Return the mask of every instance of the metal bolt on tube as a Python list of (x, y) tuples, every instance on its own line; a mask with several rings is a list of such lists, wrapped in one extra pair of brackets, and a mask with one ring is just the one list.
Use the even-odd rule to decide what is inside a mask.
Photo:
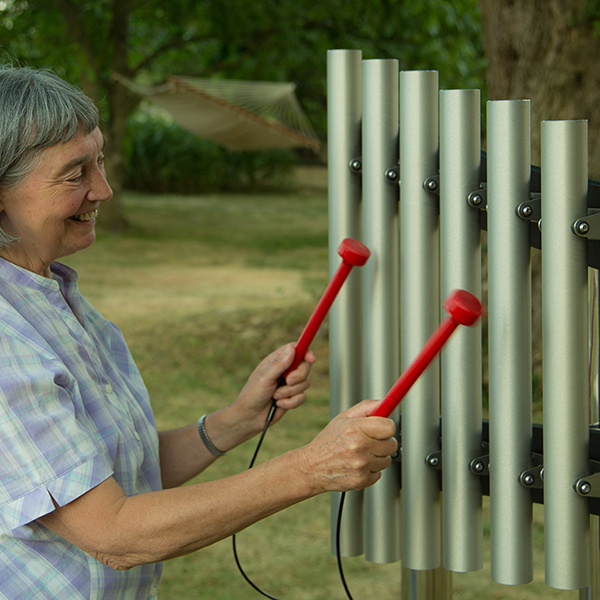
[[(440, 319), (439, 258), (439, 197), (431, 193), (437, 188), (437, 181), (428, 179), (438, 171), (438, 104), (439, 88), (437, 71), (401, 71), (400, 76), (400, 187), (401, 301), (401, 345), (402, 369), (406, 368), (410, 360), (415, 357)], [(402, 566), (416, 570), (432, 570), (441, 566), (441, 506), (438, 474), (426, 466), (423, 457), (440, 450), (439, 425), (440, 410), (439, 369), (431, 368), (423, 375), (405, 399), (402, 409)]]
[(578, 495), (573, 488), (574, 482), (588, 475), (589, 406), (588, 359), (587, 241), (574, 234), (570, 225), (587, 212), (587, 121), (544, 121), (541, 128), (542, 168), (542, 290), (543, 296), (544, 462), (545, 577), (548, 585), (561, 589), (581, 589), (590, 585), (589, 527), (588, 499)]
[[(344, 238), (362, 239), (362, 193), (361, 162), (357, 157), (361, 156), (362, 84), (362, 51), (341, 49), (327, 51), (327, 106), (329, 245), (329, 273), (331, 278), (338, 267), (339, 259), (337, 248)], [(330, 410), (332, 418), (363, 399), (363, 341), (362, 328), (363, 312), (362, 289), (362, 269), (352, 272), (331, 308), (329, 319), (330, 375)], [(341, 526), (340, 553), (344, 556), (356, 556), (364, 553), (363, 516), (363, 491), (350, 491), (346, 495)], [(331, 493), (331, 551), (336, 554), (335, 535), (340, 493)]]
[(491, 565), (492, 577), (496, 582), (508, 585), (525, 584), (533, 579), (532, 499), (530, 491), (519, 483), (519, 475), (532, 467), (531, 453), (532, 409), (531, 364), (531, 312), (522, 308), (531, 305), (531, 281), (529, 223), (518, 217), (516, 207), (529, 200), (530, 184), (530, 100), (509, 100), (487, 102), (488, 157), (487, 164), (488, 266), (489, 389), (490, 455)]
[[(364, 268), (364, 315), (365, 397), (382, 398), (400, 373), (399, 281), (399, 256), (398, 185), (390, 185), (383, 175), (390, 166), (398, 163), (398, 120), (399, 69), (397, 60), (365, 60), (363, 64), (362, 174), (363, 182), (363, 241), (372, 251), (372, 258)], [(393, 463), (375, 485), (365, 490), (365, 555), (367, 560), (377, 563), (388, 563), (400, 560), (400, 471), (398, 463)]]
[[(481, 484), (478, 476), (470, 471), (469, 464), (480, 453), (482, 425), (481, 326), (477, 323), (474, 327), (461, 329), (450, 341), (441, 356), (443, 466), (443, 559), (445, 568), (458, 572), (473, 571), (483, 567), (483, 525)], [(481, 262), (479, 216), (466, 202), (468, 195), (479, 186), (480, 146), (480, 90), (441, 90), (440, 95), (440, 246), (441, 292), (444, 297), (453, 289), (463, 289), (481, 297)]]

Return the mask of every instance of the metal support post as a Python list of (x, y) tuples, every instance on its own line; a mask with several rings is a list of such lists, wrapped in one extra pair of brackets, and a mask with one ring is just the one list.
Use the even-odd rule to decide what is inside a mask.
[[(329, 267), (330, 275), (334, 273), (339, 262), (337, 248), (344, 238), (362, 239), (361, 193), (361, 174), (351, 167), (351, 163), (360, 159), (361, 150), (362, 84), (362, 52), (355, 50), (330, 50), (327, 55), (328, 156), (329, 240)], [(363, 399), (362, 322), (362, 271), (356, 268), (339, 294), (330, 311), (330, 402), (332, 418)], [(351, 491), (346, 496), (340, 534), (340, 549), (342, 556), (355, 556), (364, 552), (363, 520), (363, 492)], [(331, 497), (331, 529), (332, 550), (335, 555), (336, 528), (340, 494), (335, 492)]]
[[(600, 272), (596, 269), (588, 269), (588, 298), (590, 331), (589, 340), (589, 376), (590, 396), (589, 400), (590, 416), (590, 423), (597, 425), (600, 421), (600, 396), (599, 392), (600, 378), (599, 360), (600, 354), (598, 345), (600, 341), (599, 332), (600, 286)], [(590, 514), (590, 546), (591, 568), (591, 586), (585, 590), (580, 591), (580, 600), (600, 600), (600, 521), (598, 516)]]
[[(383, 398), (398, 378), (400, 370), (399, 343), (399, 255), (398, 188), (397, 181), (390, 181), (384, 174), (398, 164), (398, 105), (399, 69), (397, 60), (363, 60), (363, 119), (362, 123), (363, 173), (363, 216), (364, 242), (372, 252), (371, 258), (364, 268), (364, 336), (365, 368), (365, 396), (374, 399)], [(367, 560), (377, 563), (386, 563), (400, 560), (400, 480), (399, 465), (393, 462), (376, 484), (365, 491), (365, 544)]]
[(544, 421), (544, 495), (546, 584), (559, 589), (581, 589), (590, 585), (589, 535), (588, 500), (574, 492), (574, 482), (588, 474), (588, 445), (589, 431), (587, 272), (587, 243), (573, 233), (572, 224), (587, 212), (587, 121), (543, 121), (542, 126), (542, 253)]
[[(424, 182), (438, 171), (438, 73), (434, 71), (411, 71), (400, 73), (400, 156), (401, 292), (401, 349), (403, 370), (412, 362), (440, 321), (439, 265), (439, 195), (425, 188)], [(402, 556), (403, 566), (416, 570), (433, 570), (441, 565), (441, 512), (439, 472), (432, 469), (426, 463), (426, 457), (440, 450), (439, 431), (440, 404), (439, 383), (439, 362), (437, 358), (407, 394), (402, 405), (402, 517), (403, 527)]]
[[(481, 483), (469, 466), (471, 461), (481, 454), (482, 408), (481, 373), (481, 325), (470, 328), (462, 328), (448, 343), (441, 359), (442, 402), (443, 502), (443, 554), (444, 566), (451, 571), (464, 572), (476, 570), (482, 567), (483, 532)], [(478, 211), (474, 211), (467, 203), (467, 196), (479, 186), (480, 148), (480, 90), (443, 90), (440, 94), (440, 203), (441, 293), (444, 298), (454, 289), (462, 288), (481, 298), (481, 249)]]
[(516, 208), (530, 198), (530, 100), (509, 100), (488, 102), (487, 204), (488, 226), (488, 283), (490, 447), (491, 572), (493, 580), (510, 585), (529, 583), (533, 577), (532, 492), (520, 483), (519, 475), (532, 466), (531, 310), (531, 279), (529, 222), (518, 217)]

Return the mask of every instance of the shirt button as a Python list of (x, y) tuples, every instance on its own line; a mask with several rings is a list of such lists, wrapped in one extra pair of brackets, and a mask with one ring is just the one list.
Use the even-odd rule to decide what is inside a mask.
[(150, 591), (150, 598), (156, 598), (158, 594), (158, 586), (155, 584), (153, 584)]
[(134, 433), (136, 439), (139, 441), (141, 439), (139, 433), (137, 432)]
[(111, 385), (109, 384), (108, 383), (105, 387), (105, 390), (107, 394), (111, 394), (113, 393), (113, 389)]

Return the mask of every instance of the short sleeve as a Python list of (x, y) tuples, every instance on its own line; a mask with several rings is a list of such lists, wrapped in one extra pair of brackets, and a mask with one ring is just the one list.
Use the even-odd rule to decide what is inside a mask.
[(9, 531), (33, 521), (53, 511), (54, 507), (53, 498), (60, 507), (67, 504), (82, 495), (110, 477), (113, 472), (104, 456), (99, 455), (69, 472), (43, 485), (31, 489), (22, 496), (8, 502), (0, 507), (0, 520), (1, 528)]
[(0, 457), (0, 527), (6, 531), (30, 522), (53, 510), (52, 497), (60, 506), (70, 502), (108, 478), (113, 473), (112, 462), (99, 438), (96, 427), (85, 411), (77, 383), (59, 361), (29, 341), (3, 335), (0, 340)]

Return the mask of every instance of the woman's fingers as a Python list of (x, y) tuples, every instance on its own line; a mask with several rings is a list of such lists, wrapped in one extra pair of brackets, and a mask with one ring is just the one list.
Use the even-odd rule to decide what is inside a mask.
[(304, 447), (305, 468), (307, 473), (313, 474), (314, 483), (320, 491), (346, 491), (352, 489), (362, 489), (371, 485), (379, 479), (381, 471), (391, 465), (392, 457), (397, 451), (398, 443), (394, 436), (396, 427), (392, 420), (380, 417), (367, 417), (378, 403), (366, 401), (355, 406), (334, 418), (315, 438), (308, 446)]

